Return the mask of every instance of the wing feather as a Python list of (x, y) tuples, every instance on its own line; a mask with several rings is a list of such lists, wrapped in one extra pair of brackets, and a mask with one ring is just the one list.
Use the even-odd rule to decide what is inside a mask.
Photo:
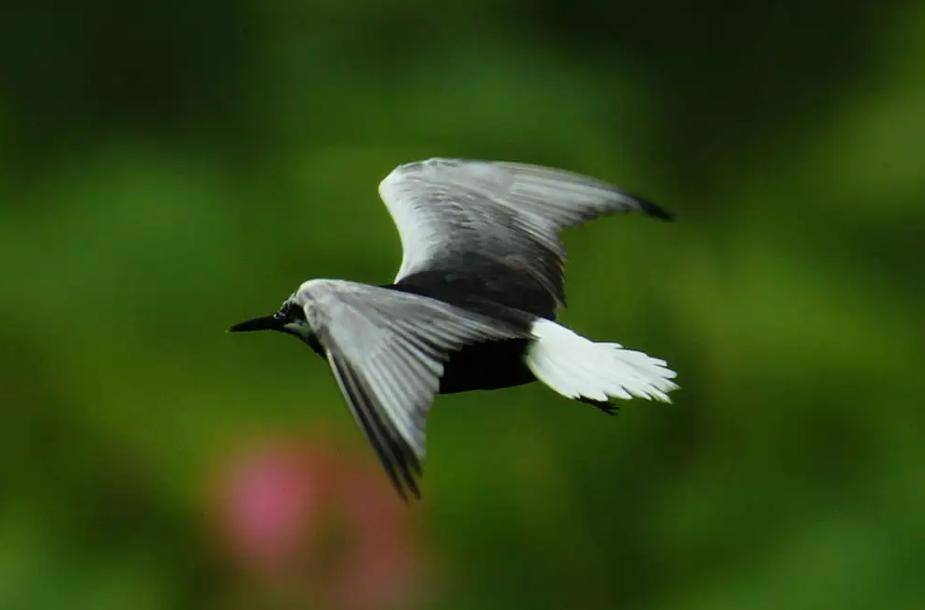
[[(565, 250), (558, 236), (560, 231), (600, 215), (637, 211), (665, 219), (671, 216), (656, 205), (599, 180), (562, 170), (517, 163), (439, 159), (431, 159), (398, 166), (380, 183), (379, 192), (398, 229), (403, 247), (403, 260), (395, 281), (399, 283), (417, 274), (435, 270), (465, 273), (467, 269), (476, 269), (500, 281), (506, 277), (508, 286), (527, 286), (544, 292), (555, 305), (564, 305), (563, 281)], [(491, 296), (505, 304), (503, 291), (494, 290)]]
[(338, 280), (314, 280), (304, 283), (293, 299), (304, 308), (307, 320), (325, 351), (334, 376), (355, 418), (372, 445), (396, 489), (405, 497), (410, 493), (420, 495), (414, 475), (420, 475), (420, 461), (424, 455), (426, 417), (442, 376), (444, 363), (451, 353), (469, 344), (484, 341), (528, 337), (529, 328), (464, 310), (440, 301), (413, 294)]
[(392, 445), (386, 435), (376, 423), (376, 419), (366, 396), (360, 391), (359, 383), (343, 362), (337, 360), (329, 350), (327, 356), (336, 381), (346, 399), (349, 408), (370, 442), (393, 485), (401, 496), (407, 500), (404, 478), (399, 479), (396, 469), (401, 467), (401, 457), (395, 453)]

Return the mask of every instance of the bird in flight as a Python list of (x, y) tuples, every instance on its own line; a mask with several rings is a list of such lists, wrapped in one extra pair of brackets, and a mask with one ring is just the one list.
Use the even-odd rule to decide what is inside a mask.
[(418, 480), (425, 451), (424, 432), (427, 414), (436, 394), (509, 387), (538, 380), (559, 394), (614, 412), (610, 399), (642, 398), (670, 402), (667, 393), (678, 388), (665, 362), (614, 343), (596, 343), (555, 322), (557, 310), (565, 304), (563, 281), (565, 253), (558, 232), (601, 215), (637, 211), (666, 220), (671, 216), (659, 207), (604, 182), (570, 172), (521, 163), (432, 159), (398, 166), (379, 184), (379, 193), (397, 227), (404, 255), (394, 283), (378, 286), (333, 279), (312, 279), (302, 284), (274, 314), (233, 325), (230, 332), (273, 330), (297, 336), (327, 361), (350, 410), (374, 448), (387, 474), (402, 497), (420, 496)]

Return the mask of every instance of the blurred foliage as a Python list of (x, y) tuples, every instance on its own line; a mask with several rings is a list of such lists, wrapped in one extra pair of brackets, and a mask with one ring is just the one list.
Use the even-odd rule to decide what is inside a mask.
[(115, 3), (89, 0), (72, 9), (38, 1), (1, 9), (0, 61), (0, 346), (0, 608), (293, 608), (263, 591), (267, 584), (235, 563), (212, 537), (211, 488), (235, 450), (264, 438), (326, 438), (348, 458), (373, 462), (323, 363), (297, 342), (273, 336), (228, 336), (228, 324), (271, 310), (305, 278), (334, 276), (381, 284), (393, 277), (400, 243), (374, 186), (397, 163), (437, 155), (529, 161), (582, 171), (644, 194), (679, 214), (671, 226), (630, 217), (604, 220), (569, 233), (568, 324), (592, 338), (613, 339), (667, 359), (681, 375), (674, 406), (629, 403), (614, 420), (535, 385), (491, 393), (440, 397), (430, 419), (425, 501), (405, 510), (421, 541), (417, 595), (405, 605), (428, 608), (919, 608), (925, 596), (925, 418), (923, 414), (925, 174), (925, 8), (921, 2), (636, 3), (471, 1), (443, 6), (422, 2), (205, 2)]

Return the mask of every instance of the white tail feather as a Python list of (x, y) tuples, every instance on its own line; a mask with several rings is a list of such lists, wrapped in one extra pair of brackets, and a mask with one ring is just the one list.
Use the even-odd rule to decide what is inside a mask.
[(676, 377), (676, 373), (666, 367), (666, 361), (650, 357), (642, 352), (627, 350), (617, 343), (595, 343), (554, 322), (539, 318), (530, 330), (536, 339), (529, 347), (524, 358), (528, 367), (538, 379), (555, 391), (569, 398), (584, 398), (600, 401), (606, 401), (611, 398), (629, 399), (635, 397), (670, 402), (667, 393), (680, 387), (670, 380)]

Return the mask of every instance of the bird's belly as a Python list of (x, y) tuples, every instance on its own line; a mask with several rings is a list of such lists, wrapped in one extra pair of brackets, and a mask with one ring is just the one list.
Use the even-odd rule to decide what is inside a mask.
[(483, 389), (492, 389), (508, 387), (524, 384), (536, 380), (523, 361), (523, 354), (530, 341), (525, 339), (518, 339), (470, 345), (451, 355), (450, 360), (445, 363), (439, 391), (444, 394)]

